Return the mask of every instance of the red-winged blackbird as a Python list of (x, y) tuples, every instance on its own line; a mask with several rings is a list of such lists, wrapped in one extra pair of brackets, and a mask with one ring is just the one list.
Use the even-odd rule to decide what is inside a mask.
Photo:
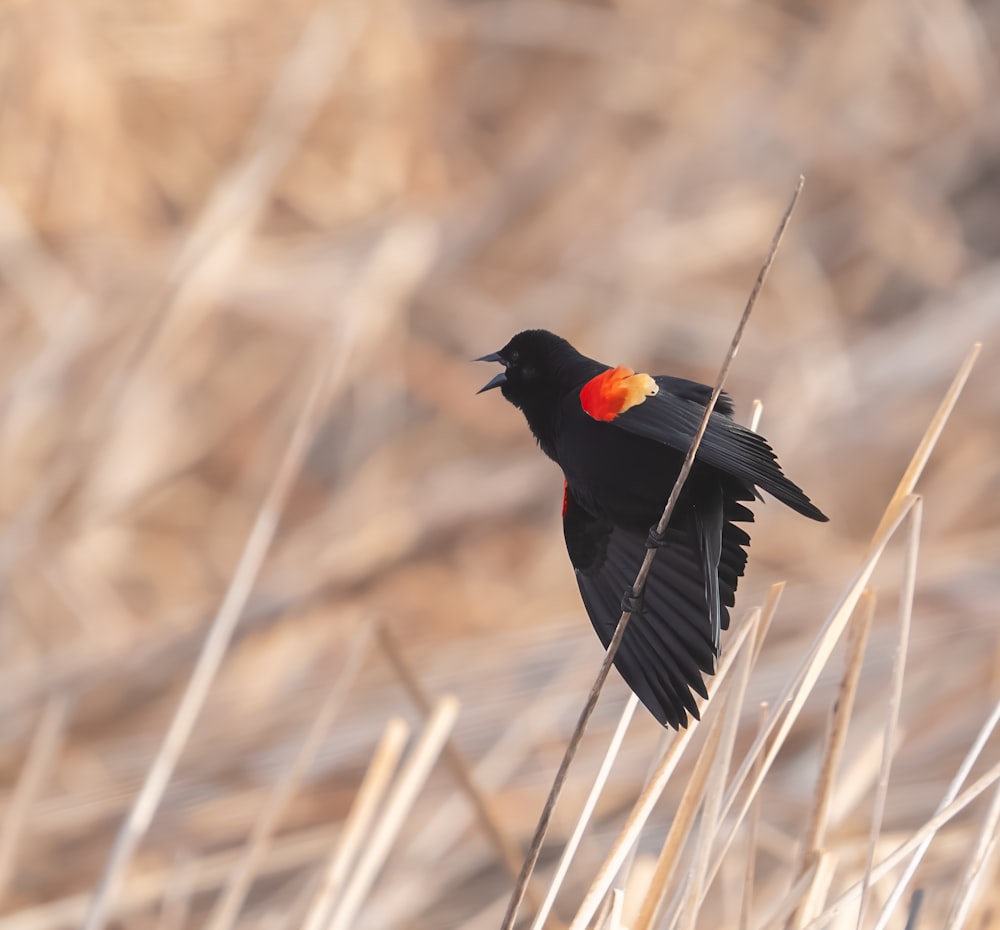
[(785, 477), (770, 446), (761, 436), (733, 421), (733, 401), (724, 393), (719, 397), (671, 521), (661, 537), (654, 531), (712, 393), (710, 387), (685, 379), (636, 373), (625, 367), (612, 368), (582, 355), (565, 340), (545, 330), (529, 330), (515, 335), (503, 349), (476, 360), (502, 363), (504, 369), (479, 391), (500, 387), (507, 400), (521, 409), (542, 450), (562, 468), (565, 479), (563, 522), (565, 541), (587, 612), (602, 643), (607, 648), (648, 545), (659, 547), (640, 603), (635, 608), (614, 662), (620, 674), (652, 714), (664, 725), (686, 726), (688, 715), (699, 718), (693, 690), (707, 698), (702, 673), (713, 674), (721, 630), (728, 628), (738, 580), (744, 572), (750, 536), (734, 523), (754, 521), (745, 503), (759, 498), (758, 487), (803, 515), (822, 522), (828, 519), (793, 482)]

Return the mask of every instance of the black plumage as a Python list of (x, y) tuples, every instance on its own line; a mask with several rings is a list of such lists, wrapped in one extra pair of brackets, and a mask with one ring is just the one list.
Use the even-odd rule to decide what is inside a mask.
[[(567, 341), (542, 329), (518, 333), (504, 348), (480, 360), (500, 362), (505, 368), (482, 389), (500, 388), (507, 399), (521, 409), (542, 450), (562, 468), (565, 477), (564, 536), (587, 612), (602, 643), (607, 647), (620, 616), (622, 600), (632, 584), (645, 553), (650, 531), (659, 519), (711, 395), (711, 388), (686, 379), (650, 376), (604, 365), (577, 352)], [(664, 725), (683, 726), (699, 713), (693, 692), (706, 696), (704, 675), (713, 673), (722, 631), (728, 628), (738, 582), (745, 569), (749, 536), (738, 523), (753, 522), (748, 506), (763, 490), (800, 513), (817, 521), (827, 519), (782, 471), (770, 446), (762, 437), (734, 421), (731, 398), (722, 393), (711, 416), (692, 469), (653, 562), (641, 603), (637, 606), (614, 660), (619, 672), (650, 712)]]

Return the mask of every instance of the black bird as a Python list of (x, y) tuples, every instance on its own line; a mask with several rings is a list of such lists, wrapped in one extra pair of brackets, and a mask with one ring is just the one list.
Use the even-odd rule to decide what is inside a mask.
[(703, 673), (712, 674), (719, 651), (720, 631), (728, 628), (738, 580), (744, 573), (750, 536), (736, 524), (754, 521), (746, 503), (760, 498), (758, 487), (805, 516), (822, 522), (828, 519), (782, 471), (770, 446), (761, 436), (734, 421), (732, 400), (721, 393), (670, 523), (659, 538), (654, 531), (712, 393), (711, 387), (685, 379), (636, 373), (627, 367), (612, 368), (579, 353), (569, 342), (545, 330), (528, 330), (515, 335), (505, 347), (476, 361), (500, 362), (504, 367), (479, 393), (499, 387), (506, 399), (521, 410), (542, 451), (560, 466), (564, 474), (563, 526), (566, 545), (589, 618), (606, 649), (648, 545), (659, 547), (640, 603), (636, 605), (614, 662), (627, 684), (661, 724), (678, 727), (699, 716), (692, 690), (707, 698)]

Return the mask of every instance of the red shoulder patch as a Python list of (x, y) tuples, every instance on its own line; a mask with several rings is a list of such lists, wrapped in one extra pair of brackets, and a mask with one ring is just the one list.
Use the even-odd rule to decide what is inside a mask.
[(565, 519), (568, 503), (568, 481), (564, 479), (564, 492), (562, 506), (562, 515), (563, 519)]
[(610, 421), (627, 410), (645, 401), (646, 397), (655, 395), (658, 391), (658, 386), (652, 377), (644, 373), (636, 373), (630, 368), (620, 366), (601, 373), (586, 383), (580, 393), (581, 404), (584, 411), (596, 421)]

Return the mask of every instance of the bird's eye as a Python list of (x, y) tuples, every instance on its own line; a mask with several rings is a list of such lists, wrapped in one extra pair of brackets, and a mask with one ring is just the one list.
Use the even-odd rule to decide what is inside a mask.
[(508, 357), (508, 363), (511, 365), (517, 365), (519, 362), (519, 353), (516, 349), (511, 351)]

